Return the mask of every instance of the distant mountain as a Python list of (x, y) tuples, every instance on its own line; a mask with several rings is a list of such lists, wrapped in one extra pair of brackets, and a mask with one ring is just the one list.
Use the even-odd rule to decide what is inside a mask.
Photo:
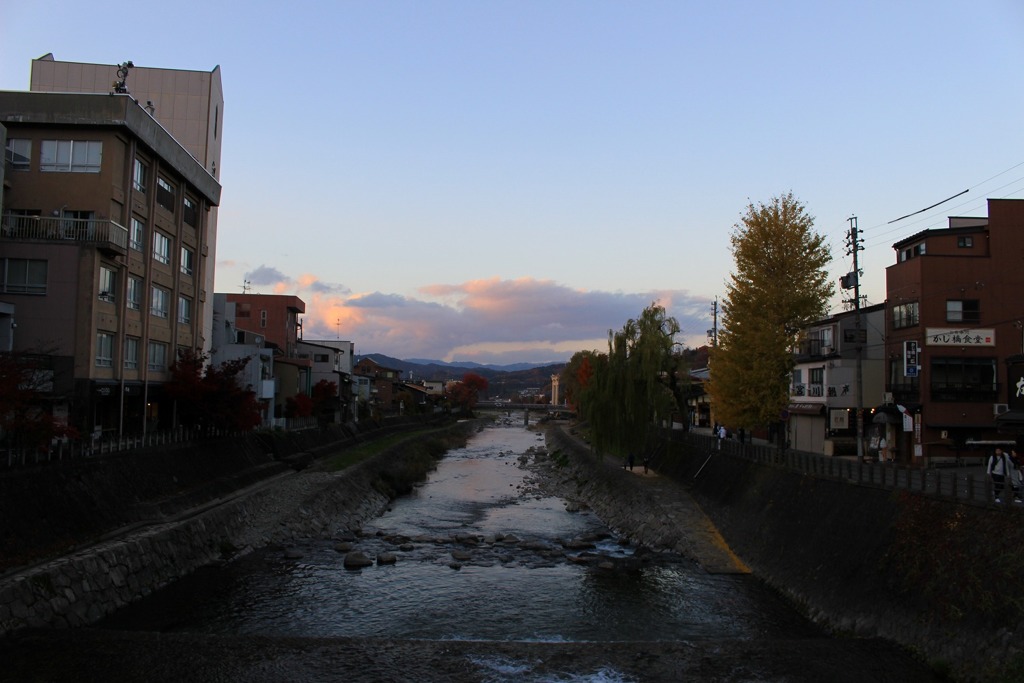
[(542, 391), (550, 391), (551, 375), (560, 373), (566, 363), (545, 364), (533, 363), (523, 363), (504, 365), (487, 365), (471, 362), (461, 362), (449, 363), (441, 361), (417, 359), (413, 360), (398, 359), (381, 354), (364, 354), (355, 356), (355, 363), (364, 358), (369, 358), (380, 365), (401, 371), (404, 380), (458, 380), (467, 372), (471, 371), (486, 378), (489, 384), (488, 396), (492, 398), (511, 397), (526, 389), (534, 389)]
[(456, 368), (479, 369), (484, 368), (500, 372), (512, 372), (532, 369), (542, 367), (547, 367), (553, 364), (565, 364), (563, 363), (517, 363), (505, 365), (489, 364), (482, 364), (470, 361), (464, 361), (448, 362), (436, 360), (422, 359), (406, 359), (407, 363), (448, 367)]

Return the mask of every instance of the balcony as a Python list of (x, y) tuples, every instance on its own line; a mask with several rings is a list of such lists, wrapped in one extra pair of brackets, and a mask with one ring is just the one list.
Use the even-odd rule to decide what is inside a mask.
[(818, 339), (810, 339), (799, 342), (795, 349), (795, 355), (799, 358), (805, 359), (810, 358), (820, 358), (832, 355), (835, 351), (834, 346), (829, 342)]
[(92, 246), (111, 253), (122, 255), (127, 254), (128, 232), (126, 228), (111, 220), (103, 219), (72, 219), (55, 217), (51, 218), (38, 216), (17, 216), (5, 213), (0, 221), (0, 240), (27, 240), (78, 244), (84, 246)]

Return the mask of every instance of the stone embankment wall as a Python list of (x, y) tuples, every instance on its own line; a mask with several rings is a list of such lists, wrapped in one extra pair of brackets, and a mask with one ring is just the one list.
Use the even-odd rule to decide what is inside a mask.
[(617, 463), (603, 462), (584, 445), (557, 427), (547, 431), (547, 442), (550, 456), (560, 451), (565, 457), (563, 470), (557, 476), (561, 478), (559, 487), (570, 499), (584, 503), (610, 528), (634, 544), (657, 550), (670, 550), (694, 560), (710, 573), (749, 573), (749, 569), (729, 548), (700, 507), (688, 496), (680, 496), (677, 486), (661, 478), (639, 477), (643, 465), (635, 465), (636, 472), (627, 472)]
[[(1024, 680), (1024, 652), (1019, 634), (1024, 630), (1021, 559), (1024, 546), (1024, 514), (1019, 510), (980, 505), (814, 477), (803, 473), (692, 447), (686, 452), (658, 457), (651, 463), (661, 477), (674, 479), (696, 500), (729, 545), (755, 575), (786, 596), (816, 622), (841, 635), (882, 637), (917, 651), (924, 659), (962, 681)], [(596, 457), (579, 441), (553, 429), (549, 449), (564, 449), (576, 478), (589, 482), (576, 485), (586, 501), (608, 524), (637, 541), (663, 547), (679, 546), (681, 533), (642, 493), (641, 480), (613, 467), (595, 469)]]
[(407, 491), (431, 469), (450, 443), (461, 443), (475, 424), (466, 422), (453, 425), (431, 437), (414, 436), (338, 474), (311, 469), (283, 475), (202, 507), (184, 512), (176, 519), (143, 526), (105, 541), (0, 577), (0, 635), (31, 627), (73, 627), (87, 625), (163, 587), (202, 566), (222, 561), (241, 551), (272, 543), (286, 543), (295, 538), (331, 536), (358, 528), (363, 522), (379, 515), (395, 495)]

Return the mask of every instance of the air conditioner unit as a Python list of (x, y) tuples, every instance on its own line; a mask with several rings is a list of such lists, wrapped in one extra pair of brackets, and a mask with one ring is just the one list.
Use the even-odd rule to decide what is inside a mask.
[(821, 354), (824, 355), (828, 355), (832, 353), (834, 349), (830, 346), (822, 346), (821, 349)]
[(1000, 403), (993, 404), (994, 411), (994, 415), (997, 416), (1008, 412), (1009, 408), (1007, 404)]
[(890, 404), (894, 403), (893, 392), (884, 392), (883, 397), (883, 404)]

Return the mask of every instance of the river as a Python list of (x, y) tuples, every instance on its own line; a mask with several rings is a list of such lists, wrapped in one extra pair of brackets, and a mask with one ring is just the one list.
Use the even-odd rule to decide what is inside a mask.
[[(367, 681), (618, 682), (683, 680), (747, 681), (936, 680), (904, 652), (884, 641), (830, 638), (752, 575), (710, 574), (684, 557), (637, 548), (616, 537), (592, 512), (568, 510), (564, 500), (544, 493), (530, 465), (544, 448), (542, 435), (522, 426), (522, 415), (476, 432), (464, 447), (448, 452), (423, 484), (351, 537), (261, 549), (220, 566), (206, 568), (82, 631), (31, 634), (1, 651), (11, 671), (56, 672), (37, 680), (60, 680), (60, 672), (73, 671), (77, 680)], [(343, 567), (343, 557), (353, 549), (373, 558), (391, 553), (396, 561), (353, 570)]]
[(416, 494), (402, 498), (347, 544), (371, 557), (391, 551), (397, 562), (346, 571), (337, 541), (311, 540), (286, 549), (269, 548), (222, 567), (204, 569), (105, 621), (103, 626), (226, 634), (518, 641), (674, 641), (695, 639), (805, 637), (818, 631), (753, 577), (740, 575), (712, 575), (680, 557), (664, 553), (635, 556), (636, 549), (619, 540), (590, 511), (568, 512), (564, 500), (537, 491), (527, 466), (533, 449), (543, 449), (543, 436), (520, 425), (488, 427), (474, 435), (465, 447), (449, 452)]

